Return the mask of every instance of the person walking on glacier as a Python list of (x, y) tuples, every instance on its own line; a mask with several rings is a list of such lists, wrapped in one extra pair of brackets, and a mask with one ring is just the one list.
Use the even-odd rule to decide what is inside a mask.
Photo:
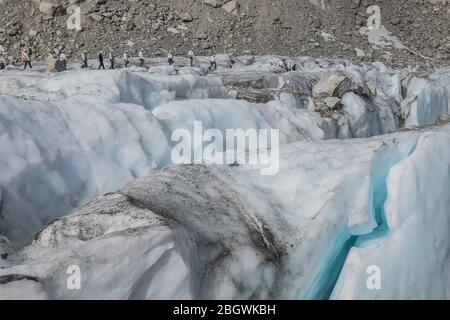
[(0, 70), (4, 70), (6, 67), (6, 61), (4, 55), (4, 54), (2, 51), (0, 54)]
[(104, 71), (105, 70), (104, 61), (103, 53), (104, 52), (100, 51), (99, 55), (98, 59), (99, 57), (99, 66), (98, 68), (100, 71), (101, 67)]
[(82, 54), (82, 59), (83, 65), (82, 63), (82, 68), (88, 68), (88, 62), (87, 51), (84, 51)]
[(143, 49), (139, 51), (139, 55), (140, 67), (144, 67), (144, 62)]
[(236, 62), (234, 55), (234, 53), (231, 53), (229, 56), (229, 67), (232, 68), (233, 68), (233, 67)]
[(208, 69), (209, 71), (213, 71), (217, 70), (217, 65), (215, 57), (215, 55), (213, 55), (210, 60), (210, 65)]
[(187, 55), (190, 60), (190, 67), (192, 68), (194, 64), (194, 62), (195, 56), (193, 51), (191, 49), (187, 54)]
[(123, 59), (125, 68), (127, 68), (129, 65), (128, 53), (126, 51), (123, 55)]
[(174, 63), (173, 56), (171, 52), (169, 52), (168, 55), (167, 59), (169, 64), (169, 65), (173, 65)]
[(61, 50), (59, 57), (59, 60), (62, 64), (65, 71), (67, 68), (67, 58), (65, 54), (64, 50)]
[(24, 65), (24, 70), (29, 66), (31, 70), (32, 68), (32, 67), (30, 58), (28, 49), (24, 49), (22, 52), (21, 57), (22, 62)]
[(115, 69), (115, 58), (113, 50), (111, 49), (109, 52), (110, 68), (111, 70)]

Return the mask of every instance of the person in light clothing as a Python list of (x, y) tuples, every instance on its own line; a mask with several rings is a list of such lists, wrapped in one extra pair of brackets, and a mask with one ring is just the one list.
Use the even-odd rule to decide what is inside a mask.
[(124, 65), (126, 69), (129, 65), (128, 53), (126, 51), (123, 56), (124, 64)]
[(144, 65), (144, 61), (143, 50), (141, 50), (140, 49), (139, 54), (140, 67), (143, 67)]
[(110, 68), (111, 70), (115, 69), (115, 58), (113, 50), (110, 50), (109, 55), (110, 64)]
[(82, 68), (88, 68), (88, 60), (87, 53), (85, 50), (82, 54), (82, 61), (83, 63)]
[(22, 62), (24, 65), (24, 70), (29, 66), (31, 70), (32, 67), (31, 62), (27, 48), (26, 50), (25, 48), (22, 52), (21, 58)]
[(193, 67), (194, 63), (195, 56), (193, 51), (191, 50), (190, 50), (187, 55), (190, 60), (190, 67)]

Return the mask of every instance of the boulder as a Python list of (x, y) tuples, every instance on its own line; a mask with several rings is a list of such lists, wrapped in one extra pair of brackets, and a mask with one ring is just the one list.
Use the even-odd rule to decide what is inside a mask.
[(47, 57), (45, 60), (46, 68), (46, 72), (61, 72), (66, 71), (66, 64), (62, 61), (60, 61), (51, 57)]
[(179, 34), (179, 30), (178, 29), (173, 27), (170, 27), (166, 30), (170, 33), (175, 34)]
[(340, 108), (341, 106), (341, 99), (336, 97), (328, 97), (324, 99), (325, 106), (332, 110), (335, 110)]
[(204, 0), (203, 3), (207, 5), (214, 7), (212, 8), (217, 8), (221, 7), (223, 2), (221, 1), (223, 0)]
[(239, 15), (240, 13), (240, 4), (238, 1), (234, 0), (232, 0), (223, 5), (222, 6), (222, 7), (226, 12), (230, 14)]
[(50, 18), (55, 16), (55, 14), (60, 6), (60, 5), (54, 2), (50, 1), (40, 1), (39, 6), (39, 11), (46, 17)]
[(183, 15), (182, 13), (181, 20), (184, 22), (191, 22), (193, 21), (193, 17), (192, 14), (188, 13), (184, 13)]
[(326, 79), (321, 81), (314, 86), (313, 91), (313, 97), (316, 99), (331, 97), (336, 97), (341, 98), (346, 92), (351, 91), (352, 81), (348, 77), (344, 76), (336, 75), (335, 74), (330, 76), (330, 77)]
[(55, 68), (56, 59), (49, 57), (45, 59), (46, 71), (47, 72), (54, 72), (56, 71)]
[(57, 60), (55, 63), (55, 71), (60, 72), (62, 72), (67, 70), (66, 67), (66, 63), (62, 62), (64, 61)]

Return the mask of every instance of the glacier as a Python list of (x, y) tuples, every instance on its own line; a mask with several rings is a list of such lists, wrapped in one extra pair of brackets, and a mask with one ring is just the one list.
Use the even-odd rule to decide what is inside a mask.
[[(74, 63), (66, 73), (48, 74), (38, 71), (7, 70), (0, 75), (0, 255), (0, 299), (434, 299), (450, 299), (450, 187), (449, 116), (450, 68), (390, 67), (380, 63), (356, 64), (343, 60), (321, 60), (299, 57), (288, 61), (297, 65), (296, 71), (285, 71), (280, 57), (238, 57), (234, 68), (227, 68), (227, 56), (218, 56), (218, 71), (207, 75), (207, 59), (199, 58), (199, 68), (161, 66), (157, 60), (152, 67), (110, 71), (82, 70)], [(280, 129), (280, 172), (273, 176), (261, 176), (259, 165), (172, 165), (170, 155), (173, 144), (170, 133), (180, 128), (192, 131), (194, 121), (201, 121), (205, 129)], [(352, 88), (342, 95), (340, 111), (327, 118), (314, 110), (313, 87), (334, 73), (352, 80)], [(82, 276), (82, 290), (67, 290), (67, 267), (79, 265)], [(367, 288), (368, 269), (377, 265), (381, 271), (381, 289), (372, 291)], [(239, 150), (250, 154), (258, 150)]]

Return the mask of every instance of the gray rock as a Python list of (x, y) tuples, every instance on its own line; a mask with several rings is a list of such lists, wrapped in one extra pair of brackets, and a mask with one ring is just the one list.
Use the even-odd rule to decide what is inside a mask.
[(313, 91), (313, 98), (322, 98), (324, 99), (328, 97), (336, 97), (341, 98), (346, 92), (351, 91), (351, 80), (347, 77), (333, 74), (329, 77), (321, 81), (314, 86)]
[(15, 36), (20, 32), (16, 29), (12, 29), (10, 30), (9, 30), (7, 34), (10, 36)]
[(193, 21), (193, 17), (192, 14), (188, 13), (184, 13), (181, 17), (181, 20), (184, 22), (191, 22)]
[(432, 47), (435, 49), (439, 48), (440, 46), (440, 40), (438, 39), (434, 39), (432, 43)]
[(218, 8), (222, 6), (223, 1), (221, 0), (204, 0), (203, 3), (207, 5), (212, 6), (214, 8)]
[(50, 18), (54, 16), (59, 5), (49, 1), (41, 1), (39, 4), (39, 11), (45, 16)]
[(395, 17), (391, 19), (390, 22), (392, 25), (397, 25), (401, 23), (401, 22), (400, 18), (396, 17)]
[(178, 34), (180, 33), (179, 30), (173, 27), (169, 27), (167, 30), (168, 32), (174, 34)]
[(156, 31), (160, 29), (161, 25), (161, 23), (157, 22), (152, 24), (152, 29)]
[(203, 32), (199, 32), (201, 33), (197, 33), (196, 38), (200, 40), (204, 40), (208, 38), (208, 34), (207, 34)]
[(100, 15), (96, 13), (91, 14), (90, 16), (94, 21), (101, 22), (103, 20), (103, 16)]
[(240, 13), (240, 4), (238, 1), (234, 0), (232, 0), (223, 5), (222, 6), (222, 7), (226, 12), (230, 14), (239, 15)]
[(336, 97), (328, 97), (324, 99), (324, 102), (327, 107), (333, 110), (335, 110), (341, 107), (341, 99)]
[(351, 4), (350, 5), (352, 9), (356, 9), (360, 7), (361, 3), (361, 0), (351, 0)]

